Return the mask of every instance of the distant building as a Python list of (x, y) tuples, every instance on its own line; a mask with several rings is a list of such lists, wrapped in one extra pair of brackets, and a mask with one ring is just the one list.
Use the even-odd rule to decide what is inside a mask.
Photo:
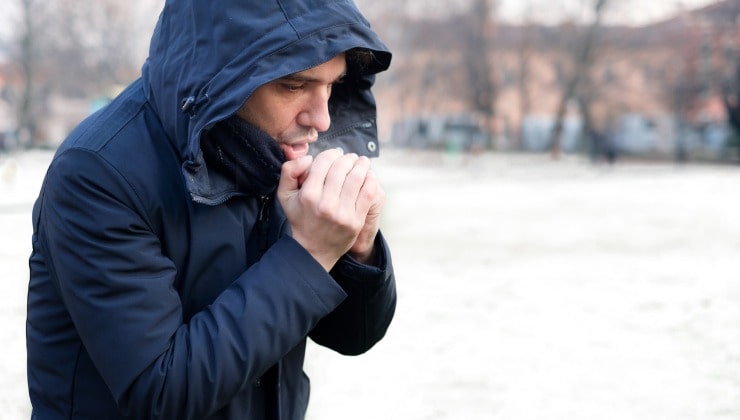
[[(549, 150), (552, 144), (552, 133), (555, 122), (554, 116), (528, 116), (523, 119), (521, 130), (521, 146), (523, 150), (536, 152), (540, 152)], [(581, 141), (583, 133), (583, 124), (580, 117), (567, 117), (563, 122), (563, 128), (560, 141), (562, 151), (567, 152), (572, 152), (577, 149)]]
[[(680, 14), (663, 21), (639, 27), (606, 25), (600, 28), (592, 62), (578, 87), (575, 111), (568, 109), (560, 141), (563, 151), (569, 152), (587, 144), (589, 134), (611, 135), (614, 147), (624, 153), (672, 156), (678, 148), (711, 155), (725, 144), (727, 114), (721, 102), (725, 81), (734, 74), (740, 62), (740, 1), (726, 0)], [(441, 138), (442, 122), (415, 121), (418, 115), (459, 115), (471, 110), (465, 62), (466, 41), (457, 30), (464, 22), (459, 15), (444, 19), (407, 19), (402, 22), (381, 22), (380, 25), (401, 25), (404, 31), (389, 31), (397, 40), (402, 64), (392, 67), (375, 89), (379, 102), (379, 122), (388, 121), (387, 127), (393, 126), (394, 143), (417, 147), (445, 147), (451, 143)], [(562, 99), (563, 90), (573, 73), (573, 47), (587, 30), (585, 26), (520, 25), (497, 22), (494, 42), (489, 53), (496, 89), (492, 138), (505, 138), (502, 148), (543, 151), (550, 147), (554, 116)], [(588, 106), (588, 116), (581, 115), (581, 104)], [(398, 130), (415, 134), (397, 137)], [(590, 133), (583, 132), (587, 124)]]
[(419, 149), (428, 149), (445, 150), (453, 152), (470, 150), (474, 148), (482, 149), (487, 147), (488, 137), (479, 121), (472, 115), (466, 114), (462, 115), (434, 116), (420, 116), (407, 118), (396, 122), (393, 126), (391, 136), (392, 144), (399, 147)]

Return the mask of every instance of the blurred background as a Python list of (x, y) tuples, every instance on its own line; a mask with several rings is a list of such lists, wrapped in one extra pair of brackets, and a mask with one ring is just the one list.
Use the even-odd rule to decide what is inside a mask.
[[(379, 78), (375, 91), (381, 106), (379, 120), (382, 140), (391, 145), (422, 149), (550, 152), (555, 159), (564, 153), (579, 153), (611, 162), (620, 156), (724, 162), (740, 160), (739, 134), (740, 46), (739, 2), (699, 0), (641, 2), (605, 0), (447, 0), (394, 2), (359, 0), (359, 5), (396, 55), (390, 71)], [(103, 0), (83, 6), (71, 0), (6, 0), (0, 7), (0, 150), (45, 146), (54, 147), (81, 118), (98, 108), (138, 75), (161, 2), (150, 0)]]
[[(399, 304), (395, 320), (385, 339), (362, 358), (345, 358), (310, 345), (306, 369), (314, 384), (308, 419), (503, 419), (740, 420), (740, 216), (740, 1), (734, 0), (424, 0), (356, 0), (394, 54), (391, 70), (378, 76), (375, 89), (382, 154), (374, 164), (388, 194), (382, 228), (392, 247), (398, 278)], [(30, 417), (25, 374), (25, 304), (31, 231), (30, 212), (46, 168), (56, 147), (79, 121), (104, 105), (139, 74), (162, 1), (148, 0), (101, 0), (84, 4), (70, 0), (3, 0), (0, 4), (0, 338), (0, 420)]]

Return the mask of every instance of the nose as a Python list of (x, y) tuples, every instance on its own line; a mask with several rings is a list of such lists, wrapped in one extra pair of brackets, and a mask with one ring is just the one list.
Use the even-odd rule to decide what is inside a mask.
[(299, 114), (297, 118), (298, 125), (314, 128), (318, 132), (323, 132), (328, 130), (331, 122), (328, 106), (330, 91), (324, 92), (319, 91), (311, 95), (304, 108)]

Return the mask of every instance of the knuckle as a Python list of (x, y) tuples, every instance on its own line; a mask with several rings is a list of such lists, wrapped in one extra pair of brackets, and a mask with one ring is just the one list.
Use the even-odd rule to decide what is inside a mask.
[(314, 206), (318, 199), (317, 195), (312, 192), (303, 190), (305, 191), (301, 191), (301, 193), (298, 198), (299, 201), (302, 206)]
[(316, 208), (316, 212), (320, 217), (325, 218), (333, 218), (334, 216), (333, 208), (330, 204), (325, 201), (320, 201), (322, 202), (317, 203), (315, 207)]
[(354, 237), (358, 235), (361, 230), (363, 224), (358, 221), (357, 219), (353, 218), (349, 218), (343, 221), (341, 225), (342, 229), (347, 232), (349, 236)]
[(359, 196), (363, 199), (365, 200), (372, 201), (376, 196), (375, 191), (371, 188), (363, 188), (360, 192)]

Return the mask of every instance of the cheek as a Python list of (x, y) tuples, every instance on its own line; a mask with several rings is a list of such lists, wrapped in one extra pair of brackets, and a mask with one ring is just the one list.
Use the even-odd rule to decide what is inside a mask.
[(278, 131), (276, 129), (277, 123), (273, 120), (273, 116), (267, 107), (259, 106), (259, 104), (252, 103), (238, 111), (237, 115), (247, 122), (265, 132), (275, 139)]
[(279, 141), (293, 138), (296, 133), (300, 131), (296, 122), (300, 107), (298, 100), (288, 100), (277, 95), (268, 95), (263, 92), (259, 92), (250, 99), (240, 112), (240, 116), (248, 122), (260, 129), (275, 139)]
[(268, 129), (263, 129), (274, 138), (278, 140), (287, 139), (291, 139), (300, 129), (296, 121), (296, 114), (289, 112), (286, 108), (270, 117), (271, 122)]

